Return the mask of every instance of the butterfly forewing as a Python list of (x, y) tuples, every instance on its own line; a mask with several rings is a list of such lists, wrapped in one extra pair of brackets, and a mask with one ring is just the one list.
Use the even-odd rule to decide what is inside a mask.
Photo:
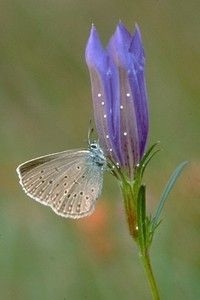
[(20, 179), (20, 183), (27, 194), (35, 200), (51, 207), (56, 213), (65, 217), (78, 218), (91, 214), (93, 212), (95, 201), (101, 192), (103, 177), (103, 169), (94, 162), (91, 157), (91, 152), (88, 150), (70, 150), (41, 157), (27, 162), (19, 166), (17, 170)]

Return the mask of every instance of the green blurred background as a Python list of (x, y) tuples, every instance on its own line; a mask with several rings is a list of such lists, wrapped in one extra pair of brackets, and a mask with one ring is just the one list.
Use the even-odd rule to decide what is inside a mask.
[(195, 0), (159, 1), (153, 0), (139, 1), (50, 0), (1, 0), (0, 6), (0, 183), (0, 299), (58, 299), (62, 300), (91, 299), (109, 300), (150, 299), (148, 287), (138, 256), (136, 247), (129, 237), (121, 198), (117, 184), (112, 176), (106, 175), (102, 196), (98, 202), (94, 215), (83, 220), (75, 221), (60, 218), (51, 211), (28, 198), (21, 190), (15, 171), (16, 166), (22, 162), (41, 155), (73, 148), (85, 147), (89, 122), (92, 112), (89, 75), (84, 58), (84, 51), (92, 21), (96, 26), (105, 44), (108, 40), (120, 18), (131, 31), (136, 21), (141, 26), (147, 59), (147, 80), (150, 103), (150, 116), (151, 122), (150, 143), (160, 140), (163, 149), (152, 162), (147, 171), (145, 180), (148, 184), (148, 204), (150, 212), (154, 208), (164, 185), (170, 174), (177, 164), (186, 159), (190, 162), (172, 193), (164, 211), (163, 220), (152, 246), (152, 257), (155, 274), (160, 288), (162, 299), (199, 299), (199, 231), (200, 167), (199, 153), (200, 149), (200, 93), (199, 89), (200, 49), (200, 2)]

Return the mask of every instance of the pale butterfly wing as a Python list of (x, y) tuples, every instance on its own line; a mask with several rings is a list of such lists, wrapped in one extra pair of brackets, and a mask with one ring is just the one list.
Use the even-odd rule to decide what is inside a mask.
[(24, 190), (30, 197), (43, 204), (49, 206), (59, 215), (71, 218), (80, 218), (89, 215), (93, 212), (96, 200), (100, 193), (102, 188), (103, 176), (103, 168), (94, 161), (91, 151), (87, 150), (69, 150), (62, 152), (48, 155), (31, 160), (20, 165), (17, 169), (21, 184)]

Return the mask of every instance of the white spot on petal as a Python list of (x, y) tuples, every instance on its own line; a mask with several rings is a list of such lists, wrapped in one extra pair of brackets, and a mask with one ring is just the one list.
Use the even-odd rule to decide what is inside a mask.
[(130, 97), (130, 93), (126, 93), (126, 96), (129, 97)]
[(124, 132), (123, 135), (126, 136), (127, 136), (127, 132)]
[(97, 96), (100, 97), (103, 95), (100, 93), (99, 92)]
[(120, 109), (123, 109), (123, 105), (122, 106), (121, 104)]
[(105, 113), (103, 117), (106, 118), (107, 116)]
[(101, 101), (102, 107), (105, 103), (102, 101), (102, 103)]
[(111, 147), (109, 150), (111, 153), (113, 151)]
[(109, 139), (109, 135), (106, 135), (106, 138)]

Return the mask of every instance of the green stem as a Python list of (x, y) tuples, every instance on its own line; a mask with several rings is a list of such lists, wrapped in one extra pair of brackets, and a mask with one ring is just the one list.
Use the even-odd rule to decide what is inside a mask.
[(143, 264), (146, 274), (151, 291), (152, 295), (152, 299), (155, 300), (159, 300), (160, 298), (157, 285), (155, 279), (152, 268), (148, 251), (141, 251), (140, 254), (141, 260)]
[(123, 195), (124, 202), (129, 229), (130, 234), (135, 242), (136, 242), (140, 250), (140, 255), (146, 274), (148, 280), (152, 295), (152, 300), (158, 300), (160, 299), (157, 286), (152, 269), (150, 261), (149, 253), (150, 241), (150, 235), (148, 219), (146, 215), (146, 197), (145, 186), (141, 184), (141, 179), (139, 175), (134, 182), (129, 182), (126, 180), (122, 180), (120, 185)]
[(122, 186), (121, 187), (123, 195), (124, 202), (126, 213), (127, 221), (129, 228), (130, 235), (131, 235), (134, 240), (137, 240), (138, 231), (137, 226), (136, 206), (136, 202), (135, 204), (132, 188), (132, 187), (130, 184), (130, 183), (124, 181)]

